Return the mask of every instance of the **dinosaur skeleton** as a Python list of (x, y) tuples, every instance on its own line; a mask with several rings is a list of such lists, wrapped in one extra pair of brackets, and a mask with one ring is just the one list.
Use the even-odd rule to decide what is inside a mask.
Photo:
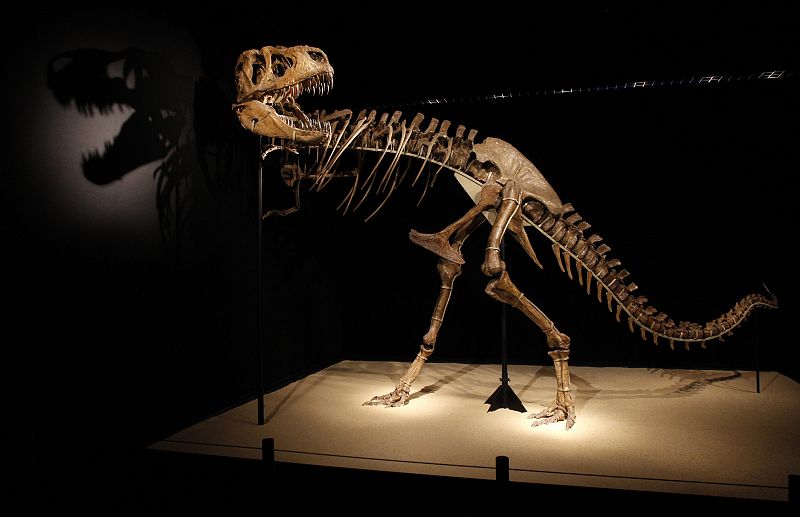
[[(332, 87), (333, 69), (322, 50), (306, 46), (290, 47), (267, 47), (242, 53), (235, 68), (237, 102), (232, 107), (244, 128), (269, 140), (262, 157), (273, 151), (284, 151), (287, 159), (280, 171), (285, 182), (295, 190), (297, 205), (291, 209), (266, 213), (285, 215), (298, 209), (300, 181), (311, 182), (311, 189), (322, 189), (334, 178), (351, 178), (353, 183), (338, 208), (345, 212), (359, 209), (371, 194), (379, 196), (380, 203), (366, 218), (373, 217), (408, 176), (413, 187), (420, 180), (424, 182), (421, 200), (442, 170), (451, 171), (473, 198), (475, 206), (450, 225), (436, 233), (425, 234), (410, 230), (411, 241), (437, 255), (441, 287), (427, 333), (423, 336), (420, 351), (393, 391), (373, 398), (364, 405), (402, 406), (408, 403), (411, 386), (433, 351), (455, 283), (464, 263), (460, 248), (475, 229), (488, 219), (492, 223), (481, 271), (489, 277), (486, 294), (521, 311), (544, 332), (555, 370), (557, 387), (553, 405), (528, 417), (535, 419), (533, 426), (562, 421), (568, 430), (575, 422), (574, 402), (570, 391), (569, 360), (570, 340), (511, 280), (500, 257), (500, 244), (508, 231), (541, 269), (541, 264), (525, 232), (531, 226), (549, 240), (559, 268), (572, 279), (577, 279), (590, 295), (594, 286), (599, 303), (604, 301), (619, 323), (624, 315), (631, 333), (638, 329), (642, 339), (666, 340), (672, 349), (676, 343), (706, 345), (707, 341), (728, 336), (757, 307), (777, 308), (778, 302), (774, 295), (749, 294), (729, 311), (704, 325), (683, 321), (676, 323), (666, 314), (649, 305), (646, 297), (637, 294), (638, 286), (630, 280), (619, 259), (609, 257), (610, 248), (598, 235), (584, 235), (590, 226), (568, 203), (564, 205), (542, 174), (527, 158), (507, 142), (492, 137), (475, 144), (476, 131), (459, 126), (452, 137), (449, 133), (450, 122), (431, 119), (424, 131), (421, 126), (425, 116), (418, 114), (409, 122), (399, 111), (392, 114), (361, 111), (353, 120), (351, 111), (303, 113), (296, 101), (304, 93), (324, 94)], [(356, 155), (356, 167), (339, 170), (346, 151)], [(422, 161), (419, 169), (412, 168), (412, 159), (401, 172), (400, 163), (403, 156)], [(372, 168), (363, 168), (366, 153), (374, 153), (378, 158)]]

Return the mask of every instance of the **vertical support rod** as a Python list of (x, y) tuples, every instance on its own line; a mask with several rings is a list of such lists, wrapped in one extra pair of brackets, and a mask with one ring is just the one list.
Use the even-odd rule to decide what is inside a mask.
[(756, 380), (756, 388), (757, 394), (760, 394), (760, 344), (758, 328), (758, 318), (755, 314), (753, 327), (755, 336), (755, 358)]
[(259, 135), (259, 145), (258, 190), (258, 219), (257, 230), (258, 234), (257, 239), (258, 243), (257, 260), (257, 301), (256, 305), (257, 315), (257, 338), (258, 360), (258, 384), (257, 389), (258, 421), (258, 425), (265, 425), (264, 378), (264, 374), (263, 363), (264, 359), (263, 342), (263, 317), (262, 304), (263, 282), (262, 243), (263, 217), (263, 166), (261, 156), (262, 143)]
[[(510, 409), (520, 412), (527, 412), (522, 402), (509, 385), (507, 349), (507, 304), (503, 303), (501, 307), (501, 372), (500, 385), (486, 401), (485, 403), (490, 405), (488, 412), (491, 412), (501, 408)], [(501, 241), (500, 246), (500, 254), (501, 260), (505, 261), (505, 241)]]
[(175, 187), (175, 266), (176, 278), (180, 278), (179, 274), (181, 261), (181, 257), (180, 253), (181, 249), (181, 221), (182, 217), (181, 204), (180, 187), (181, 183), (177, 180)]
[(510, 478), (509, 473), (509, 457), (505, 456), (496, 456), (496, 481), (503, 483), (508, 483)]
[[(507, 352), (507, 304), (503, 303), (501, 305), (501, 378), (501, 384), (504, 386), (508, 386)], [(500, 250), (501, 260), (505, 263), (505, 240), (502, 240), (500, 244)], [(508, 407), (507, 391), (503, 389), (503, 407)]]
[(262, 460), (268, 481), (274, 481), (275, 473), (275, 455), (274, 438), (262, 438)]

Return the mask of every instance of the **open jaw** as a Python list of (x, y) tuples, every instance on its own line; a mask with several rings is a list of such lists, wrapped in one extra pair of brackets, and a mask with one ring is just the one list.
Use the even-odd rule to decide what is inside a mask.
[(285, 87), (253, 93), (249, 99), (234, 105), (233, 109), (243, 127), (256, 134), (269, 137), (280, 138), (311, 145), (318, 144), (326, 140), (331, 132), (330, 122), (319, 120), (316, 115), (309, 116), (303, 112), (296, 99), (305, 93), (313, 95), (323, 95), (328, 93), (333, 85), (333, 72), (322, 72)]

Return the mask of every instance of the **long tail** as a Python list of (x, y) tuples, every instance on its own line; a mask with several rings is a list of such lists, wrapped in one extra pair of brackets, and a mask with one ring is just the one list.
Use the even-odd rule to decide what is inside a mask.
[[(647, 297), (635, 295), (638, 285), (627, 280), (630, 272), (620, 268), (621, 262), (617, 259), (606, 257), (611, 248), (605, 244), (601, 244), (602, 238), (597, 235), (584, 236), (584, 231), (591, 226), (567, 203), (561, 215), (555, 216), (546, 210), (542, 213), (538, 211), (526, 210), (526, 215), (536, 228), (552, 242), (552, 248), (560, 268), (572, 279), (576, 276), (579, 283), (585, 285), (587, 294), (591, 294), (593, 279), (598, 301), (602, 303), (604, 297), (610, 313), (616, 303), (616, 318), (619, 323), (624, 311), (631, 333), (638, 326), (642, 339), (647, 340), (647, 333), (651, 334), (655, 345), (660, 337), (668, 341), (673, 350), (675, 342), (683, 342), (687, 350), (692, 343), (698, 343), (704, 348), (707, 341), (722, 338), (730, 333), (744, 321), (755, 307), (778, 308), (778, 299), (767, 289), (768, 297), (761, 294), (749, 294), (736, 303), (729, 311), (703, 325), (682, 321), (677, 324), (666, 314), (649, 305)], [(574, 275), (571, 261), (575, 266)]]

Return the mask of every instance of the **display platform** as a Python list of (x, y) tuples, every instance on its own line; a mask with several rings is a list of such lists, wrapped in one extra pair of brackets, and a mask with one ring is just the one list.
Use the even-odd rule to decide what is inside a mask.
[[(571, 367), (578, 422), (567, 432), (562, 423), (532, 429), (527, 414), (502, 409), (489, 413), (484, 402), (499, 384), (500, 365), (428, 363), (412, 389), (411, 403), (401, 408), (362, 406), (371, 396), (390, 392), (409, 364), (396, 362), (343, 361), (265, 396), (267, 424), (257, 426), (255, 400), (190, 427), (152, 445), (151, 449), (260, 459), (262, 438), (275, 438), (275, 461), (424, 474), (493, 479), (496, 456), (510, 457), (510, 481), (785, 501), (788, 497), (788, 475), (800, 472), (800, 385), (779, 373), (761, 372), (761, 394), (756, 393), (754, 372)], [(509, 365), (510, 384), (530, 412), (538, 411), (552, 400), (556, 386), (552, 366)]]

